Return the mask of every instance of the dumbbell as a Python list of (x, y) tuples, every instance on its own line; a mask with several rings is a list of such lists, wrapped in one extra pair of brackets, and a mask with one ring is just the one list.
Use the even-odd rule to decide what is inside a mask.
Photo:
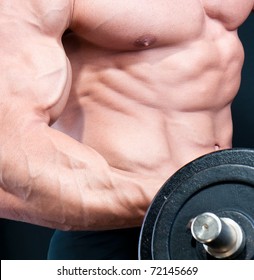
[(139, 259), (146, 260), (200, 260), (223, 259), (254, 259), (254, 150), (248, 149), (229, 149), (211, 153), (195, 160), (184, 166), (166, 181), (153, 200), (145, 216), (141, 230), (139, 242)]

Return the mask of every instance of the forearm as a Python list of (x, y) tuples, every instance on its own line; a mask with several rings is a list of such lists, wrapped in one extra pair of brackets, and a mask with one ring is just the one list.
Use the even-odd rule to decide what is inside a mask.
[(147, 190), (147, 195), (140, 181), (114, 171), (97, 152), (66, 135), (49, 127), (43, 123), (32, 123), (21, 126), (2, 143), (1, 156), (1, 187), (0, 198), (5, 201), (0, 207), (0, 213), (3, 218), (15, 219), (50, 227), (65, 229), (102, 229), (126, 227), (139, 225), (150, 202), (155, 190)]

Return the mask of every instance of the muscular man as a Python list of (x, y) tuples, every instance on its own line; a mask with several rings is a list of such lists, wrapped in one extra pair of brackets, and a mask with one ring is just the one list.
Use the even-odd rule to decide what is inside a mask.
[(243, 49), (237, 35), (237, 29), (253, 10), (254, 0), (138, 0), (121, 1), (117, 0), (2, 0), (0, 4), (0, 41), (1, 71), (0, 86), (1, 90), (0, 113), (0, 215), (5, 218), (23, 221), (58, 229), (52, 241), (49, 256), (53, 258), (99, 259), (108, 258), (135, 258), (137, 250), (138, 228), (152, 199), (165, 180), (186, 163), (202, 155), (220, 149), (230, 148), (232, 138), (231, 103), (239, 88), (241, 68), (243, 63)]

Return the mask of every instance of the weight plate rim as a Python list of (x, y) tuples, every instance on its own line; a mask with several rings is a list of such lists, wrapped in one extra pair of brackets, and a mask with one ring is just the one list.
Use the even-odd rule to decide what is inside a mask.
[[(238, 175), (232, 174), (228, 174), (228, 177), (218, 178), (216, 182), (212, 181), (212, 180), (205, 185), (200, 186), (196, 186), (195, 192), (193, 191), (191, 196), (185, 197), (179, 207), (175, 207), (174, 211), (167, 212), (167, 218), (172, 218), (170, 224), (172, 225), (169, 227), (164, 225), (165, 229), (170, 228), (168, 232), (167, 238), (164, 238), (168, 241), (170, 235), (171, 235), (171, 231), (177, 216), (180, 211), (188, 200), (198, 192), (199, 192), (206, 188), (211, 187), (211, 185), (218, 184), (228, 183), (233, 181), (233, 182), (238, 184), (253, 185), (254, 189), (254, 166), (238, 165), (231, 165), (230, 168), (237, 170), (244, 168), (245, 172), (249, 173), (251, 180), (245, 177), (239, 178), (239, 173)], [(166, 256), (161, 259), (172, 259), (169, 253), (169, 249), (168, 242), (161, 248), (157, 247), (154, 251), (154, 246), (155, 230), (157, 234), (157, 239), (161, 240), (160, 236), (158, 239), (158, 233), (157, 229), (165, 218), (161, 216), (163, 215), (165, 216), (166, 211), (163, 211), (167, 205), (172, 204), (171, 197), (164, 203), (162, 209), (161, 207), (153, 228), (153, 234), (151, 243), (152, 259), (159, 259), (155, 257), (153, 252), (158, 251), (162, 252), (164, 248)], [(228, 168), (228, 165), (222, 166), (216, 166), (208, 170), (215, 172), (224, 168)], [(187, 186), (193, 179), (194, 176), (181, 185), (181, 188), (186, 188), (186, 184)], [(204, 170), (205, 171), (197, 173), (196, 175), (201, 177), (203, 173), (208, 171)]]
[[(150, 245), (153, 232), (149, 228), (146, 223), (155, 223), (158, 214), (161, 208), (167, 200), (170, 195), (180, 186), (181, 186), (182, 182), (189, 179), (196, 174), (209, 168), (218, 166), (231, 165), (239, 163), (239, 165), (246, 166), (254, 166), (254, 150), (247, 148), (233, 148), (213, 152), (202, 156), (188, 163), (181, 168), (177, 171), (170, 177), (169, 177), (156, 194), (147, 210), (142, 224), (139, 238), (138, 255), (139, 259), (151, 259), (151, 250)], [(208, 165), (207, 162), (212, 161), (212, 165)], [(174, 187), (170, 189), (169, 185), (174, 185)], [(242, 159), (239, 162), (239, 156)], [(161, 207), (159, 209), (157, 204)]]

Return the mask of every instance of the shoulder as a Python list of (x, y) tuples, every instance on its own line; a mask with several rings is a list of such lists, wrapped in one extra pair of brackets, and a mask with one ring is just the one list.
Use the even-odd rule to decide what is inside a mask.
[(0, 29), (10, 29), (10, 31), (25, 29), (39, 33), (54, 35), (62, 33), (69, 27), (71, 21), (73, 8), (73, 4), (74, 0), (55, 0), (51, 1), (47, 0), (28, 0), (24, 1), (16, 0), (0, 0)]
[(224, 1), (218, 0), (202, 0), (203, 6), (206, 13), (210, 18), (213, 18), (218, 20), (221, 21), (228, 30), (234, 30), (238, 28), (247, 18), (251, 12), (254, 8), (254, 0), (222, 0)]

